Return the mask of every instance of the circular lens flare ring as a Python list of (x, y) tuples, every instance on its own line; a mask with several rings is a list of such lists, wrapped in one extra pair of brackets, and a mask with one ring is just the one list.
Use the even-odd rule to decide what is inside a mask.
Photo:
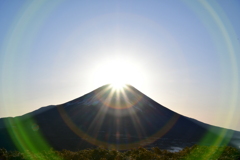
[[(166, 123), (162, 128), (155, 133), (149, 137), (143, 138), (141, 140), (134, 142), (126, 144), (116, 144), (105, 141), (100, 140), (95, 137), (93, 137), (87, 133), (86, 133), (79, 128), (71, 119), (66, 113), (63, 106), (62, 105), (58, 105), (57, 108), (63, 120), (74, 133), (80, 137), (84, 139), (91, 144), (98, 146), (103, 146), (101, 147), (112, 149), (123, 150), (135, 148), (140, 146), (144, 146), (152, 143), (162, 137), (172, 128), (179, 118), (179, 116), (178, 114), (174, 114)], [(135, 126), (138, 127), (140, 126)]]

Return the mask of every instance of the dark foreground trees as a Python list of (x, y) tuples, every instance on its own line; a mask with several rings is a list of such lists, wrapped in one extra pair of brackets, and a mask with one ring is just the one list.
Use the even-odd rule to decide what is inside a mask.
[(66, 150), (58, 151), (53, 150), (38, 152), (25, 151), (25, 152), (12, 151), (8, 152), (8, 151), (4, 149), (0, 149), (0, 160), (24, 160), (22, 159), (31, 160), (170, 160), (168, 159), (177, 160), (218, 160), (240, 160), (240, 151), (235, 148), (231, 147), (218, 147), (210, 146), (212, 147), (194, 145), (194, 146), (185, 148), (181, 151), (173, 153), (166, 150), (162, 150), (156, 147), (148, 150), (142, 147), (125, 151), (110, 150), (99, 147), (100, 148), (82, 150), (75, 152)]

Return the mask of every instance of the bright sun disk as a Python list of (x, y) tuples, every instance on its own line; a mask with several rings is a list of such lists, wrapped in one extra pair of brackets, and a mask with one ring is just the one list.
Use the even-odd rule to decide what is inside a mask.
[(125, 86), (126, 88), (126, 84), (130, 84), (134, 86), (142, 86), (145, 80), (146, 76), (144, 71), (134, 60), (127, 58), (110, 58), (107, 60), (101, 61), (97, 66), (93, 73), (94, 73), (94, 77), (92, 78), (96, 84), (96, 86), (102, 86), (100, 85), (110, 84), (113, 89), (118, 90), (122, 90)]
[(126, 85), (125, 83), (121, 82), (115, 82), (111, 83), (112, 88), (116, 89), (114, 90), (119, 90), (124, 88)]

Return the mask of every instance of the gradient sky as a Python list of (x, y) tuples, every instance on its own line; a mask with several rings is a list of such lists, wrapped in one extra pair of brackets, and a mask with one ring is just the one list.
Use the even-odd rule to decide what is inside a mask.
[(0, 5), (0, 117), (16, 116), (21, 115), (47, 105), (64, 103), (87, 93), (105, 84), (110, 83), (113, 77), (120, 77), (154, 100), (168, 108), (183, 115), (211, 124), (233, 129), (240, 130), (240, 82), (240, 0), (199, 1), (187, 0), (167, 0), (129, 1), (125, 0), (105, 1), (53, 1), (43, 0), (39, 1), (25, 0), (17, 1), (1, 0)]

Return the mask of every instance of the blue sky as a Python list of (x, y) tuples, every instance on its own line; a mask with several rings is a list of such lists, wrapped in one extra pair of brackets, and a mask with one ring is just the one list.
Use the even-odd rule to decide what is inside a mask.
[[(240, 130), (240, 119), (238, 114), (240, 110), (239, 94), (240, 64), (240, 23), (239, 19), (240, 11), (240, 2), (236, 0), (226, 1), (222, 0), (214, 1), (163, 1), (39, 1), (13, 1), (0, 1), (0, 117), (14, 116), (21, 115), (41, 107), (53, 104), (60, 104), (81, 96), (107, 83), (111, 83), (113, 76), (120, 77), (159, 103), (178, 113), (212, 124), (229, 128)], [(116, 69), (119, 74), (115, 74)]]

